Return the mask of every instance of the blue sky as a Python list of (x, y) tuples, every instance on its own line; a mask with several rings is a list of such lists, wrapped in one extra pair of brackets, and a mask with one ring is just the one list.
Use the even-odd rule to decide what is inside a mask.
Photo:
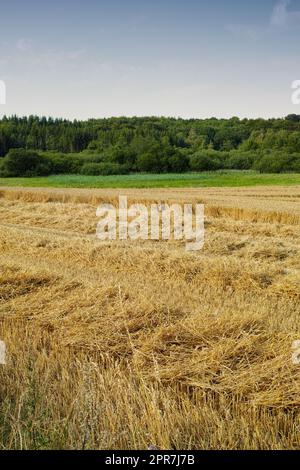
[(21, 1), (11, 0), (0, 6), (0, 79), (5, 81), (7, 89), (7, 104), (0, 106), (0, 114), (39, 115), (83, 119), (92, 117), (156, 115), (191, 117), (276, 117), (295, 112), (300, 114), (300, 107), (291, 103), (291, 83), (300, 78), (300, 0), (166, 0), (84, 0)]

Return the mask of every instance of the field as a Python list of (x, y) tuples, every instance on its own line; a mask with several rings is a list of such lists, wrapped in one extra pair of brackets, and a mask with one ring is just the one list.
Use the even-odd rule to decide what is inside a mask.
[[(253, 175), (244, 177), (261, 179), (267, 185), (247, 188), (149, 189), (96, 189), (0, 188), (0, 338), (7, 344), (7, 365), (0, 365), (0, 449), (147, 449), (151, 444), (161, 449), (300, 449), (300, 366), (292, 361), (292, 343), (300, 338), (300, 256), (299, 252), (300, 198), (299, 176)], [(96, 207), (101, 202), (117, 203), (119, 193), (128, 195), (130, 201), (149, 203), (156, 201), (201, 202), (205, 204), (205, 248), (198, 252), (186, 253), (183, 242), (175, 241), (101, 241), (96, 239)], [(63, 179), (50, 178), (54, 186), (59, 186)], [(5, 182), (10, 185), (25, 183), (23, 179)], [(285, 178), (299, 185), (284, 186)], [(185, 186), (196, 184), (194, 180), (187, 180)], [(137, 186), (144, 181), (136, 178)], [(83, 187), (88, 180), (82, 177)]]
[(175, 188), (198, 187), (235, 187), (275, 185), (300, 185), (300, 174), (261, 174), (254, 171), (245, 171), (223, 170), (223, 171), (177, 174), (144, 174), (140, 173), (128, 175), (114, 176), (95, 176), (73, 175), (55, 175), (46, 177), (20, 178), (0, 178), (0, 186), (45, 187), (78, 188)]

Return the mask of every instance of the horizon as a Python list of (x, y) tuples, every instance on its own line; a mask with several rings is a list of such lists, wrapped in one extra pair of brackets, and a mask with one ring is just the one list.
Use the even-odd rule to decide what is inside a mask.
[(193, 121), (206, 121), (210, 120), (223, 121), (229, 121), (235, 119), (242, 121), (246, 120), (249, 121), (261, 120), (265, 121), (280, 120), (286, 120), (287, 117), (293, 115), (300, 116), (300, 112), (298, 113), (291, 113), (284, 116), (273, 117), (269, 117), (265, 118), (260, 116), (254, 117), (241, 117), (237, 116), (223, 117), (215, 117), (215, 116), (199, 118), (195, 117), (183, 117), (179, 116), (157, 115), (139, 115), (141, 116), (133, 115), (131, 116), (127, 115), (96, 117), (89, 117), (84, 119), (76, 118), (67, 118), (62, 116), (40, 115), (19, 115), (15, 114), (9, 115), (0, 115), (0, 121), (5, 119), (9, 120), (14, 118), (21, 119), (28, 119), (31, 117), (35, 118), (42, 119), (73, 122), (82, 122), (102, 120), (119, 119), (168, 119), (172, 120)]

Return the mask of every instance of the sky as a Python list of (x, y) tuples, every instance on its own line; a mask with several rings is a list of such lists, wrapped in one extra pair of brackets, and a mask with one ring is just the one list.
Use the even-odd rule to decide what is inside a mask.
[(82, 119), (118, 116), (168, 116), (188, 118), (279, 117), (292, 113), (300, 114), (300, 105), (292, 104), (292, 83), (300, 78), (300, 0), (175, 0), (26, 0), (12, 0), (0, 3), (0, 80), (6, 85), (6, 105), (0, 104), (0, 116), (15, 114), (22, 116), (31, 114), (72, 119)]

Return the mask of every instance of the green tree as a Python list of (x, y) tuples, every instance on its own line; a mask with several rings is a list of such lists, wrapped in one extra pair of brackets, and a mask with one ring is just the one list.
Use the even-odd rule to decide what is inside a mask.
[(1, 162), (1, 166), (0, 171), (3, 176), (7, 177), (30, 176), (34, 176), (47, 175), (51, 173), (51, 163), (47, 157), (42, 157), (37, 153), (32, 151), (28, 151), (23, 149), (12, 149)]

